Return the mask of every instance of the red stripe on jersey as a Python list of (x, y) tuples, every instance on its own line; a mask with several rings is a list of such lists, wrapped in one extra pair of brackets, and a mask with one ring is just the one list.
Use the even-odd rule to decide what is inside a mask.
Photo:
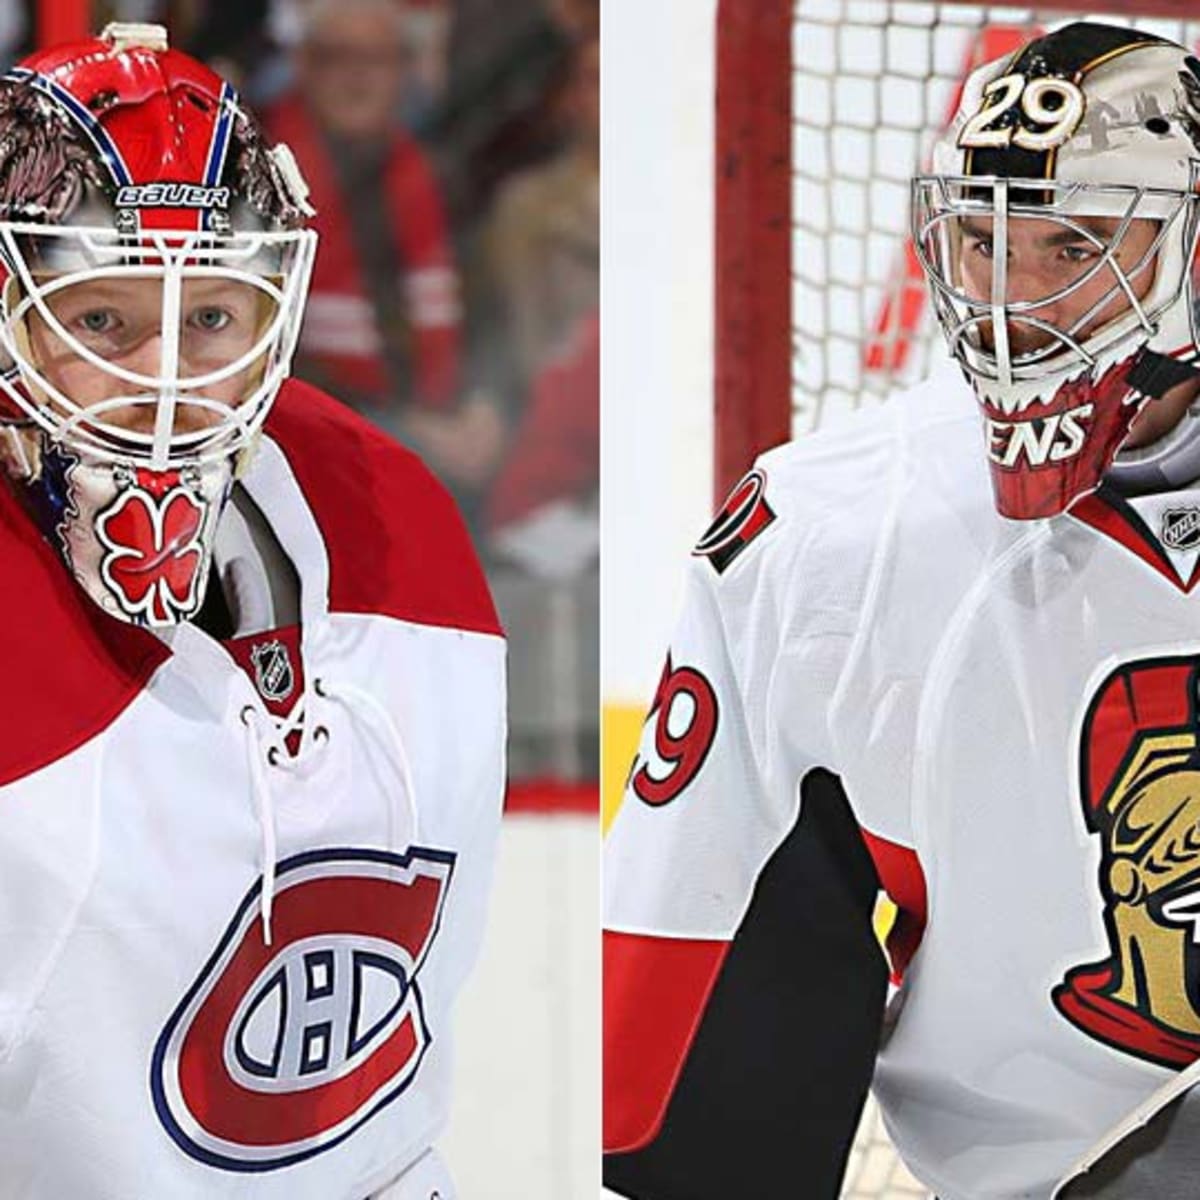
[(604, 1069), (604, 1151), (626, 1152), (638, 1149), (653, 1140), (662, 1125), (666, 1110), (730, 944), (724, 941), (674, 939), (606, 931), (603, 935)]
[(927, 920), (927, 891), (923, 872), (916, 851), (863, 829), (862, 836), (873, 861), (882, 887), (898, 909), (897, 918), (887, 937), (887, 949), (892, 968), (893, 980), (898, 982), (919, 946)]
[(282, 448), (318, 524), (330, 562), (330, 611), (378, 613), (411, 622), (493, 634), (502, 633), (490, 593), (458, 510), (444, 488), (419, 459), (343, 405), (313, 387), (294, 379), (286, 382), (267, 421), (266, 430)]
[(106, 615), (84, 592), (18, 502), (6, 481), (0, 479), (0, 559), (4, 563), (3, 586), (0, 590), (0, 627), (4, 632), (4, 685), (0, 708), (0, 786), (29, 775), (63, 757), (104, 731), (138, 695), (155, 669), (170, 656), (168, 648), (151, 633)]

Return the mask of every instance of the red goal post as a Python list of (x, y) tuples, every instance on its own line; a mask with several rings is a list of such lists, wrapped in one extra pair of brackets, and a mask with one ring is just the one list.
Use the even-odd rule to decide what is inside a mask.
[[(1063, 0), (1037, 9), (1005, 0), (984, 4), (889, 0), (718, 0), (716, 42), (714, 487), (720, 499), (760, 451), (824, 420), (827, 404), (858, 404), (919, 371), (923, 291), (902, 230), (908, 198), (899, 201), (900, 176), (916, 171), (945, 120), (968, 67), (1000, 54), (1033, 31), (1080, 14), (1144, 24), (1195, 47), (1200, 41), (1200, 4), (1195, 0)], [(857, 88), (865, 94), (863, 118), (842, 140), (861, 143), (868, 164), (839, 183), (830, 135), (841, 115), (838, 105)], [(928, 111), (932, 95), (938, 99), (923, 124), (905, 119), (896, 102), (911, 93)], [(846, 261), (864, 266), (861, 279), (847, 277)], [(906, 166), (895, 161), (907, 143), (913, 148)], [(887, 213), (859, 213), (876, 199)], [(810, 220), (805, 200), (824, 210)]]

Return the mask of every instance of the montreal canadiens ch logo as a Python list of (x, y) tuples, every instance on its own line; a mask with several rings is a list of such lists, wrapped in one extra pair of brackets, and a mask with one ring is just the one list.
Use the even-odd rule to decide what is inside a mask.
[(417, 977), (438, 929), (455, 857), (449, 852), (412, 848), (405, 854), (346, 849), (310, 852), (281, 862), (277, 870), (271, 946), (264, 945), (259, 910), (261, 882), (246, 896), (209, 961), (163, 1028), (154, 1049), (150, 1081), (156, 1111), (168, 1133), (185, 1153), (213, 1167), (246, 1172), (270, 1171), (321, 1153), (340, 1143), (402, 1093), (414, 1079), (431, 1040)]

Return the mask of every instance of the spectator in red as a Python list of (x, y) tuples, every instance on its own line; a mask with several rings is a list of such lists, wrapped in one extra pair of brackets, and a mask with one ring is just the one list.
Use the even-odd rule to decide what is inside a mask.
[(429, 161), (414, 139), (401, 128), (396, 115), (404, 82), (404, 14), (396, 0), (314, 0), (304, 9), (301, 38), (296, 51), (296, 86), (265, 114), (272, 137), (290, 144), (312, 189), (311, 201), (319, 213), (313, 223), (321, 238), (295, 372), (318, 384), (334, 386), (352, 405), (394, 433), (401, 434), (404, 412), (411, 409), (445, 410), (455, 402), (459, 385), (460, 353), (459, 286), (440, 191)]

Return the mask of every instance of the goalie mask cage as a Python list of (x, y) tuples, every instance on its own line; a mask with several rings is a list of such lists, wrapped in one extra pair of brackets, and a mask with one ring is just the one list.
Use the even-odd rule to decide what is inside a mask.
[[(1200, 7), (1195, 0), (1134, 0), (1097, 7), (1069, 0), (1043, 8), (953, 3), (902, 3), (895, 0), (718, 0), (716, 33), (714, 482), (718, 503), (762, 449), (836, 421), (841, 413), (884, 400), (889, 392), (926, 375), (934, 354), (945, 354), (919, 269), (908, 244), (909, 179), (928, 164), (932, 143), (949, 123), (968, 71), (1048, 28), (1084, 16), (1142, 27), (1193, 48), (1200, 46)], [(857, 1200), (896, 1200), (927, 1195), (906, 1173), (888, 1144), (877, 1113), (868, 1105), (848, 1166), (843, 1196)]]

